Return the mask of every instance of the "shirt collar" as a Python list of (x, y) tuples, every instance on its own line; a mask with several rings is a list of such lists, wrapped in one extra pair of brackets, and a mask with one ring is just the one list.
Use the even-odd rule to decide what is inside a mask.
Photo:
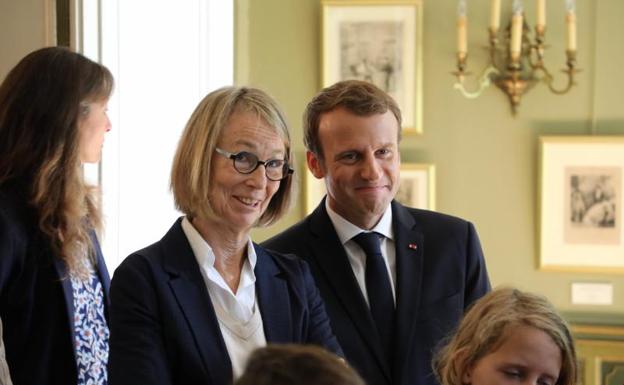
[[(201, 266), (207, 266), (214, 267), (215, 259), (215, 255), (210, 246), (185, 216), (181, 223), (181, 227), (187, 238), (198, 263)], [(247, 245), (247, 256), (246, 263), (249, 263), (252, 271), (254, 271), (257, 260), (257, 255), (250, 237), (248, 238)]]
[(343, 245), (361, 232), (367, 232), (369, 231), (378, 233), (389, 239), (393, 240), (392, 215), (391, 205), (388, 205), (383, 215), (377, 224), (370, 230), (363, 229), (353, 224), (331, 209), (328, 199), (326, 197), (325, 202), (326, 210), (340, 240)]

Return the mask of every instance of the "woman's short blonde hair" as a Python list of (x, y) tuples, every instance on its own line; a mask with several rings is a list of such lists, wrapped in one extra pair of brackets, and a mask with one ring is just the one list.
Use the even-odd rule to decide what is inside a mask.
[[(289, 130), (283, 113), (274, 99), (261, 90), (249, 87), (225, 87), (209, 93), (198, 105), (190, 118), (180, 139), (173, 163), (171, 175), (171, 187), (174, 197), (176, 208), (190, 217), (215, 218), (215, 213), (208, 197), (209, 188), (211, 181), (211, 166), (217, 144), (223, 130), (231, 116), (237, 113), (254, 113), (274, 130), (282, 138), (285, 148), (285, 158), (290, 165), (293, 161)], [(257, 226), (266, 226), (278, 220), (289, 208), (294, 189), (293, 178), (290, 174), (281, 181), (278, 190), (271, 200), (266, 210), (258, 220)]]
[(439, 382), (443, 385), (462, 385), (462, 377), (464, 373), (486, 355), (496, 350), (503, 343), (506, 330), (515, 326), (524, 325), (536, 328), (548, 334), (561, 350), (562, 360), (562, 366), (556, 385), (575, 385), (577, 376), (577, 364), (574, 343), (569, 329), (566, 323), (547, 299), (538, 295), (521, 291), (513, 288), (499, 288), (489, 293), (476, 302), (463, 319), (456, 332), (448, 342), (436, 355), (433, 362), (433, 368)]

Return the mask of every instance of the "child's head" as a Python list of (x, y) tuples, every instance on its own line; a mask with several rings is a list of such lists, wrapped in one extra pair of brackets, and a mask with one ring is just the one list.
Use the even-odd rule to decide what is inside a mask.
[(256, 349), (248, 359), (244, 373), (233, 385), (366, 385), (358, 374), (341, 359), (337, 356), (318, 346), (310, 345), (282, 344), (274, 344)]
[(525, 383), (531, 380), (540, 385), (575, 385), (577, 373), (574, 343), (567, 325), (547, 299), (537, 295), (510, 288), (501, 288), (493, 291), (482, 298), (468, 311), (451, 340), (439, 351), (434, 360), (434, 370), (438, 379), (442, 385), (497, 385), (513, 383)]

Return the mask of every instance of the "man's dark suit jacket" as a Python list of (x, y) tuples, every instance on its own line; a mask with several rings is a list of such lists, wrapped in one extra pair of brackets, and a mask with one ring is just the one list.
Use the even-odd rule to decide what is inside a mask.
[[(0, 191), (0, 317), (3, 323), (6, 357), (13, 384), (17, 385), (64, 384), (77, 384), (77, 365), (74, 346), (74, 309), (72, 288), (65, 264), (53, 254), (46, 238), (38, 228), (35, 213), (25, 202), (25, 190), (16, 186), (5, 186)], [(94, 232), (91, 233), (96, 253), (97, 272), (105, 295), (105, 311), (108, 304), (109, 275)]]
[[(110, 385), (131, 384), (169, 385), (173, 384), (230, 385), (232, 378), (232, 366), (210, 297), (194, 254), (181, 226), (180, 218), (160, 241), (129, 256), (115, 272), (111, 286), (111, 331), (109, 369), (109, 381)], [(307, 265), (296, 257), (270, 253), (256, 245), (257, 262), (255, 268), (257, 297), (267, 343), (306, 343), (320, 345), (342, 356), (342, 352), (331, 330), (323, 304)]]
[(325, 303), (332, 327), (349, 363), (362, 375), (369, 385), (437, 385), (431, 369), (432, 353), (441, 340), (454, 330), (469, 305), (491, 289), (478, 236), (472, 224), (461, 219), (429, 211), (407, 208), (396, 202), (392, 201), (393, 227), (396, 249), (396, 323), (395, 358), (391, 368), (383, 358), (381, 345), (367, 304), (357, 283), (346, 254), (326, 210), (324, 199), (313, 213), (291, 228), (262, 244), (269, 249), (298, 255), (308, 262)]

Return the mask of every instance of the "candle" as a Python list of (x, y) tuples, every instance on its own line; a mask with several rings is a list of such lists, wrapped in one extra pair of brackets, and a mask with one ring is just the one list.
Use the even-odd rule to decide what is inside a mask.
[(467, 52), (467, 23), (466, 16), (459, 16), (457, 23), (457, 50), (460, 55), (465, 55)]
[(496, 34), (499, 28), (500, 24), (500, 10), (501, 4), (500, 0), (491, 0), (491, 4), (490, 25), (490, 29), (492, 33)]
[(546, 0), (537, 0), (536, 5), (536, 12), (537, 10), (536, 19), (536, 29), (539, 31), (543, 32), (545, 28), (546, 24)]
[(576, 35), (576, 16), (574, 12), (567, 12), (566, 16), (567, 38), (567, 51), (576, 51), (577, 40)]
[(457, 32), (457, 50), (459, 55), (465, 57), (467, 53), (467, 27), (466, 4), (466, 0), (460, 0), (458, 4)]
[(575, 0), (565, 0), (566, 10), (566, 17), (567, 41), (567, 50), (572, 52), (576, 51), (576, 25), (575, 4)]
[(521, 51), (522, 36), (523, 18), (522, 14), (515, 14), (512, 16), (511, 35), (511, 44), (510, 49), (512, 60), (517, 61), (520, 55)]
[(511, 36), (510, 49), (511, 57), (513, 61), (518, 61), (521, 52), (521, 48), (523, 27), (523, 11), (522, 2), (519, 0), (514, 0), (512, 5), (513, 13), (511, 23)]

